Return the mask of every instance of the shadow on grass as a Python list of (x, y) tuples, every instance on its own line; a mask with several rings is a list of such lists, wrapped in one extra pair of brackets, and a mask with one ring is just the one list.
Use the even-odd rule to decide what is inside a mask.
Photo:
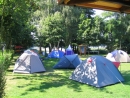
[[(22, 84), (16, 87), (21, 88), (26, 88), (26, 91), (20, 95), (25, 95), (31, 92), (35, 91), (46, 92), (48, 89), (53, 88), (57, 88), (57, 89), (62, 86), (66, 86), (70, 89), (72, 89), (76, 92), (82, 92), (82, 90), (81, 86), (86, 86), (87, 89), (95, 90), (101, 92), (103, 91), (104, 92), (111, 94), (113, 94), (113, 92), (108, 90), (107, 87), (99, 88), (95, 88), (97, 87), (90, 86), (86, 84), (80, 83), (69, 79), (70, 76), (73, 70), (67, 69), (61, 69), (59, 70), (53, 69), (53, 66), (60, 60), (56, 59), (46, 59), (48, 60), (44, 60), (43, 63), (46, 70), (46, 72), (42, 73), (26, 74), (13, 74), (13, 78), (11, 78), (12, 80), (19, 81), (21, 78), (24, 81), (29, 81), (29, 84), (28, 82), (23, 85)], [(130, 80), (129, 75), (130, 77), (130, 73), (129, 71), (126, 71), (122, 72), (122, 74), (125, 80), (123, 83), (126, 85), (130, 85)], [(11, 69), (10, 70), (11, 72)]]
[(54, 72), (53, 66), (59, 62), (59, 59), (54, 59), (56, 58), (52, 59), (47, 59), (43, 60), (43, 63), (45, 68), (47, 72)]
[(130, 85), (130, 71), (123, 71), (122, 73), (122, 77), (123, 75), (125, 82), (124, 80), (123, 84), (128, 85)]
[[(66, 69), (68, 70), (57, 70), (59, 71), (58, 73), (52, 72), (38, 73), (25, 75), (21, 74), (14, 74), (15, 77), (11, 79), (13, 79), (19, 81), (18, 79), (24, 79), (25, 81), (29, 81), (31, 82), (24, 84), (26, 85), (19, 85), (18, 88), (27, 88), (25, 92), (21, 94), (23, 96), (29, 93), (34, 91), (45, 92), (49, 89), (53, 88), (57, 88), (57, 89), (62, 86), (66, 86), (70, 89), (72, 89), (76, 92), (82, 92), (82, 90), (81, 86), (86, 86), (87, 90), (88, 89), (94, 90), (100, 92), (105, 92), (109, 94), (114, 94), (114, 92), (109, 90), (109, 86), (106, 87), (101, 88), (97, 88), (92, 86), (90, 86), (86, 84), (80, 83), (69, 79), (69, 77), (71, 74), (73, 70), (72, 70)], [(123, 72), (123, 76), (125, 80), (124, 84), (126, 85), (130, 85), (130, 79), (128, 77), (130, 76), (130, 72), (129, 71), (127, 72)], [(114, 86), (115, 85), (110, 85), (110, 86)]]
[[(38, 91), (42, 92), (46, 92), (46, 90), (55, 87), (53, 88), (57, 88), (61, 86), (65, 86), (65, 85), (69, 88), (75, 89), (73, 90), (79, 92), (81, 92), (82, 91), (80, 87), (81, 84), (80, 84), (77, 82), (70, 80), (69, 77), (74, 69), (62, 69), (56, 70), (58, 69), (53, 69), (53, 67), (57, 62), (58, 64), (59, 59), (45, 59), (47, 60), (43, 60), (43, 64), (46, 70), (46, 72), (42, 73), (27, 74), (23, 74), (13, 73), (13, 68), (14, 66), (12, 65), (10, 66), (11, 68), (7, 70), (8, 72), (7, 76), (12, 76), (11, 80), (16, 81), (29, 81), (29, 83), (25, 83), (25, 85), (22, 85), (22, 84), (17, 87), (20, 88), (29, 88), (21, 95), (24, 95), (31, 91), (31, 92), (34, 91), (38, 90)], [(12, 72), (12, 74), (9, 73)], [(12, 64), (14, 64), (13, 62)]]
[(56, 88), (59, 89), (57, 88), (63, 86), (67, 86), (67, 87), (72, 89), (77, 92), (81, 92), (82, 91), (80, 87), (81, 84), (77, 82), (70, 80), (69, 78), (71, 71), (64, 70), (63, 72), (65, 73), (53, 73), (47, 72), (43, 74), (36, 74), (24, 76), (22, 74), (21, 76), (17, 74), (18, 75), (14, 75), (17, 77), (11, 78), (15, 80), (16, 79), (23, 79), (27, 81), (31, 81), (30, 82), (25, 84), (25, 85), (18, 86), (18, 88), (28, 88), (25, 92), (20, 95), (24, 95), (28, 94), (28, 93), (33, 91), (46, 92), (46, 90), (52, 88)]

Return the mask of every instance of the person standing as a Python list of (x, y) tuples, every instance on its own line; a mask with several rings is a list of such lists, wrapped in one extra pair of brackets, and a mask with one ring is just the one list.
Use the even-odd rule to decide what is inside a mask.
[(2, 44), (1, 51), (2, 49), (2, 55), (3, 55), (5, 48), (6, 44)]

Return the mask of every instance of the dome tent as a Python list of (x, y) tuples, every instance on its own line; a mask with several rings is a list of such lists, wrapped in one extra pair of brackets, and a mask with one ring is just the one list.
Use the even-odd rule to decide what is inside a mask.
[(82, 60), (82, 64), (81, 62), (72, 73), (72, 74), (69, 78), (76, 81), (87, 84), (93, 86), (97, 87), (101, 87), (113, 84), (124, 81), (124, 80), (120, 72), (119, 71), (114, 65), (111, 61), (102, 56), (96, 55), (94, 56), (92, 56), (83, 61)]
[(13, 72), (16, 73), (31, 73), (42, 72), (46, 71), (43, 64), (40, 59), (38, 55), (36, 53), (29, 51), (27, 51), (23, 53), (17, 60), (15, 64)]
[(121, 50), (116, 50), (112, 51), (112, 52), (107, 54), (106, 58), (113, 62), (130, 62), (130, 57), (129, 56), (125, 51)]
[(59, 50), (55, 50), (51, 51), (48, 55), (48, 58), (62, 58), (64, 56), (64, 52), (63, 52)]
[(74, 55), (64, 55), (57, 64), (52, 67), (55, 69), (75, 69), (81, 62), (81, 61), (77, 54), (72, 54)]

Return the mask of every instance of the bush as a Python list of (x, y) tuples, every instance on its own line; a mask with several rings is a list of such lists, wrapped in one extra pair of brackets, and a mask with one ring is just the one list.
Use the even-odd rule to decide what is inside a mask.
[(107, 54), (109, 52), (106, 50), (99, 50), (99, 53), (102, 54)]
[(5, 69), (1, 61), (0, 64), (0, 98), (3, 98), (5, 96), (5, 92), (4, 92), (6, 80), (5, 77)]
[(11, 63), (11, 61), (13, 57), (13, 53), (11, 52), (5, 52), (3, 56), (2, 54), (0, 57), (0, 98), (3, 98), (5, 95), (4, 89), (5, 89), (6, 82), (6, 78), (5, 77), (6, 71), (9, 67)]

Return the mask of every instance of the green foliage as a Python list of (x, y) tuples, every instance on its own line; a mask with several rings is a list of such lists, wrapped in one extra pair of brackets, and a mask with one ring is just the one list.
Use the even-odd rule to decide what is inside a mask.
[(3, 62), (0, 61), (0, 98), (4, 98), (5, 94), (5, 90), (4, 92), (5, 88), (5, 84), (6, 86), (5, 82), (6, 84), (5, 73), (5, 69), (3, 65)]
[[(3, 66), (5, 67), (3, 67), (5, 71), (6, 70), (9, 68), (9, 67), (11, 63), (11, 61), (13, 58), (13, 53), (14, 55), (13, 50), (11, 51), (12, 50), (8, 51), (7, 50), (3, 52), (5, 53), (4, 54), (0, 56), (0, 61), (2, 65)], [(1, 51), (0, 54), (2, 54)]]
[(62, 17), (61, 13), (57, 12), (53, 15), (51, 15), (46, 18), (45, 19), (43, 22), (43, 28), (42, 33), (43, 31), (42, 35), (46, 36), (46, 42), (56, 46), (57, 44), (63, 37), (61, 34), (63, 31), (61, 23), (63, 23), (62, 18)]
[[(5, 90), (5, 85), (6, 85), (6, 78), (5, 78), (5, 73), (6, 71), (9, 67), (11, 63), (12, 56), (11, 57), (12, 53), (8, 52), (7, 53), (4, 53), (4, 56), (2, 55), (0, 56), (0, 98), (4, 98), (5, 95), (5, 91), (4, 91)], [(2, 53), (1, 54), (2, 54)]]
[[(91, 16), (95, 13), (92, 9), (69, 6), (58, 5), (56, 1), (54, 0), (3, 0), (1, 1), (0, 2), (0, 42), (2, 42), (6, 43), (6, 48), (10, 49), (12, 45), (16, 45), (14, 44), (21, 45), (26, 47), (28, 46), (32, 46), (35, 41), (37, 45), (41, 47), (42, 46), (48, 46), (52, 47), (55, 46), (59, 46), (61, 39), (65, 46), (67, 46), (70, 44), (76, 45), (84, 43), (88, 45), (95, 45), (97, 46), (103, 44), (107, 45), (109, 50), (112, 50), (116, 48), (120, 49), (124, 49), (129, 52), (129, 42), (130, 38), (127, 36), (130, 36), (130, 24), (129, 19), (130, 21), (130, 16), (129, 14), (110, 12), (106, 12), (102, 13), (102, 16), (97, 16), (93, 17)], [(30, 32), (35, 32), (38, 39), (38, 40), (34, 41), (30, 35)]]
[(31, 6), (29, 1), (27, 0), (18, 0), (20, 1), (16, 0), (3, 0), (3, 2), (1, 2), (0, 11), (1, 12), (2, 12), (0, 16), (0, 30), (1, 28), (0, 37), (1, 41), (6, 43), (6, 48), (10, 49), (11, 47), (11, 45), (18, 44), (30, 43), (28, 42), (31, 41), (30, 34), (30, 33), (32, 29), (32, 25), (31, 27), (29, 23), (28, 20), (29, 22), (29, 17), (31, 13), (29, 10), (30, 5)]
[(110, 53), (106, 50), (98, 50), (100, 54), (105, 54)]

